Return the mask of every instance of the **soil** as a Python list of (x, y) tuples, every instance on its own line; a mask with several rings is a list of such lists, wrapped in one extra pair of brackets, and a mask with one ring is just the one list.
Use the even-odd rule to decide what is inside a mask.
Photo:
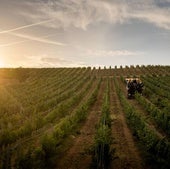
[(62, 158), (57, 162), (57, 168), (64, 169), (87, 169), (90, 167), (92, 160), (91, 153), (90, 155), (89, 151), (94, 142), (94, 138), (96, 130), (96, 125), (98, 124), (101, 114), (101, 110), (102, 100), (104, 92), (103, 92), (106, 86), (106, 81), (104, 80), (101, 84), (100, 88), (98, 93), (97, 100), (91, 109), (86, 120), (80, 130), (80, 134), (78, 136), (74, 136), (74, 142), (71, 148), (67, 151), (65, 153), (64, 157), (60, 157)]
[(122, 107), (120, 104), (119, 98), (118, 97), (116, 93), (114, 84), (113, 79), (109, 79), (111, 80), (110, 91), (110, 98), (111, 102), (110, 104), (111, 108), (112, 126), (112, 137), (114, 138), (114, 142), (112, 146), (115, 150), (114, 158), (113, 159), (110, 168), (115, 169), (142, 169), (143, 167), (143, 162), (141, 156), (140, 158), (140, 153), (136, 146), (131, 132), (126, 123), (126, 121)]
[[(112, 77), (110, 79), (110, 106), (112, 123), (111, 132), (113, 140), (113, 144), (111, 145), (111, 149), (115, 149), (115, 154), (113, 150), (112, 158), (113, 156), (109, 169), (140, 169), (144, 168), (144, 163), (140, 155), (140, 152), (137, 147), (131, 132), (126, 123), (126, 121), (122, 107), (120, 104), (119, 99), (116, 93), (115, 88)], [(70, 149), (65, 152), (64, 157), (61, 157), (57, 164), (56, 168), (65, 169), (88, 169), (93, 160), (89, 151), (94, 142), (94, 138), (96, 130), (95, 126), (97, 125), (101, 115), (101, 108), (104, 88), (106, 84), (102, 83), (96, 102), (90, 111), (87, 119), (83, 125), (80, 130), (80, 135), (74, 137), (74, 142)]]
[[(157, 126), (156, 122), (152, 119), (150, 115), (144, 110), (143, 106), (139, 104), (137, 100), (133, 99), (128, 99), (128, 101), (132, 106), (133, 104), (133, 106), (142, 117), (145, 118), (146, 121), (149, 127), (155, 132), (156, 132), (159, 137), (162, 138), (167, 136), (167, 134)], [(120, 85), (121, 90), (125, 93), (125, 96), (127, 92), (125, 87), (124, 87), (122, 82), (119, 78), (118, 80)]]

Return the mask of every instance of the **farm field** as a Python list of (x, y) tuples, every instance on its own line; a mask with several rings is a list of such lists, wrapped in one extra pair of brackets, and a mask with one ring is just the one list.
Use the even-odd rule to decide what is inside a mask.
[[(108, 68), (43, 68), (39, 69), (35, 68), (18, 68), (0, 69), (0, 169), (86, 169), (166, 169), (170, 168), (170, 70), (170, 66), (149, 66), (132, 66)], [(126, 77), (137, 77), (141, 79), (144, 85), (144, 89), (142, 95), (136, 93), (133, 99), (128, 99), (125, 80)]]

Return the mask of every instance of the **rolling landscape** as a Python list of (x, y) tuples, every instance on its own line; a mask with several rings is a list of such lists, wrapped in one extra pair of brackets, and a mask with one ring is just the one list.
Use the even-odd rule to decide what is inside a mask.
[(40, 0), (0, 0), (0, 169), (170, 169), (170, 0)]
[[(123, 168), (146, 169), (169, 168), (170, 152), (170, 85), (170, 66), (138, 66), (106, 68), (93, 68), (89, 67), (85, 68), (43, 68), (39, 69), (33, 68), (0, 68), (0, 150), (1, 154), (0, 159), (0, 166), (2, 169), (11, 168), (42, 168), (77, 169), (98, 168), (119, 169)], [(125, 78), (134, 77), (140, 78), (144, 85), (143, 94), (135, 93), (134, 98), (128, 99)]]

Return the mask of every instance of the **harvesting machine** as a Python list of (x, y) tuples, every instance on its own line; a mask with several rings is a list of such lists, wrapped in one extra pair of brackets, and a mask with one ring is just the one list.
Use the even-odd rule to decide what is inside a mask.
[(142, 94), (143, 88), (144, 86), (141, 80), (139, 79), (141, 78), (127, 78), (125, 79), (126, 83), (127, 95), (128, 99), (130, 99), (134, 97), (134, 95), (136, 92)]

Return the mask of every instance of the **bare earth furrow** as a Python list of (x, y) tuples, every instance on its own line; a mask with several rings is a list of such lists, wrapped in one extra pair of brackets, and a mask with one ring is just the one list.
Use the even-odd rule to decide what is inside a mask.
[[(148, 118), (148, 114), (144, 109), (137, 101), (138, 100), (133, 99), (129, 99), (128, 101), (135, 109), (135, 111), (136, 109), (139, 114), (140, 112), (141, 117), (145, 118), (148, 125), (150, 129), (151, 129), (161, 138), (165, 137), (167, 135), (162, 131), (160, 131), (160, 130), (157, 126), (153, 119), (152, 118)], [(127, 93), (125, 86), (123, 86), (123, 84), (121, 80), (119, 78), (119, 82), (121, 90), (123, 91), (126, 96), (126, 91)]]
[(97, 125), (101, 115), (101, 108), (103, 95), (103, 91), (106, 85), (106, 83), (102, 81), (97, 98), (97, 100), (91, 109), (85, 122), (83, 125), (80, 130), (80, 135), (74, 138), (74, 142), (72, 147), (64, 154), (64, 158), (63, 156), (59, 162), (58, 160), (57, 168), (68, 169), (88, 169), (91, 163), (91, 155), (87, 152), (90, 148), (92, 145), (94, 141), (95, 132), (96, 130), (95, 126)]
[(112, 161), (111, 168), (116, 169), (142, 169), (142, 163), (143, 163), (137, 148), (135, 145), (132, 134), (128, 127), (126, 123), (126, 121), (122, 108), (120, 104), (119, 99), (116, 93), (115, 87), (113, 83), (113, 79), (111, 79), (110, 100), (111, 98), (111, 116), (113, 121), (112, 126), (112, 136), (114, 139), (114, 144), (111, 146), (116, 149), (115, 154), (115, 159)]

